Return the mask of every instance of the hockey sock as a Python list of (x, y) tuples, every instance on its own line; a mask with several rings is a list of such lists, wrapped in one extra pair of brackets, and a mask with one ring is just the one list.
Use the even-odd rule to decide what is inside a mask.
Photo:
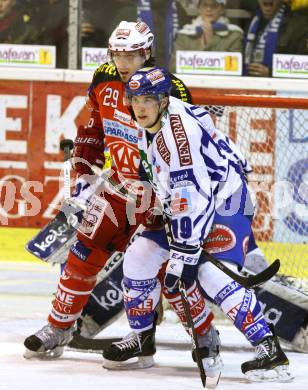
[(259, 303), (253, 290), (247, 290), (234, 281), (231, 282), (218, 292), (214, 299), (216, 303), (231, 320), (234, 324), (245, 336), (250, 343), (254, 346), (263, 338), (272, 335), (272, 334), (265, 320)]
[[(191, 314), (195, 325), (196, 332), (200, 335), (204, 335), (208, 330), (214, 317), (213, 313), (210, 310), (206, 305), (206, 302), (196, 282), (194, 282), (192, 286), (187, 290), (188, 299), (189, 301)], [(175, 312), (179, 318), (184, 327), (187, 329), (187, 324), (181, 297), (180, 292), (178, 291), (169, 292), (166, 288), (162, 291), (164, 295)]]
[(89, 277), (85, 277), (81, 274), (77, 274), (66, 267), (63, 272), (60, 279), (50, 315), (49, 314), (48, 320), (53, 326), (64, 328), (70, 327), (79, 317), (96, 283), (96, 276)]
[(139, 333), (152, 328), (153, 326), (155, 315), (155, 308), (159, 301), (160, 297), (161, 286), (159, 281), (157, 278), (142, 280), (135, 280), (125, 277), (123, 278), (124, 287), (124, 303), (127, 316), (130, 326), (135, 332)]
[(53, 325), (62, 328), (70, 327), (80, 316), (84, 306), (87, 302), (92, 291), (96, 283), (96, 276), (105, 263), (109, 256), (107, 252), (86, 246), (81, 241), (77, 241), (71, 248), (68, 258), (68, 261), (61, 275), (52, 310), (47, 320)]

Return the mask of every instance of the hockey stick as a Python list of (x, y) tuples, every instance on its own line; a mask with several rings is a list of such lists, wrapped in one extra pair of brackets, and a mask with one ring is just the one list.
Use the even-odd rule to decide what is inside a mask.
[(69, 342), (68, 347), (69, 348), (80, 351), (101, 353), (114, 342), (117, 342), (121, 340), (121, 338), (106, 338), (96, 339), (86, 338), (77, 333), (75, 333), (73, 339)]
[[(251, 275), (247, 277), (238, 274), (234, 272), (221, 262), (204, 250), (202, 253), (204, 257), (223, 272), (232, 278), (238, 283), (247, 288), (253, 288), (259, 285), (264, 283), (273, 277), (278, 271), (280, 267), (280, 260), (276, 259), (272, 264), (260, 273), (255, 275)], [(104, 173), (96, 167), (92, 167), (95, 174), (103, 178), (108, 181), (110, 185), (119, 191), (119, 185), (115, 185), (115, 183), (108, 177), (104, 176)], [(164, 217), (166, 224), (165, 222), (166, 233), (170, 242), (171, 238), (170, 229), (166, 216)], [(129, 196), (128, 192), (123, 186), (120, 189), (123, 195)]]
[(182, 304), (183, 306), (187, 324), (187, 329), (190, 335), (193, 349), (196, 361), (199, 371), (201, 381), (204, 388), (206, 388), (206, 374), (203, 366), (202, 359), (200, 355), (200, 350), (196, 332), (194, 326), (193, 320), (191, 315), (190, 308), (188, 300), (187, 292), (183, 282), (180, 279), (179, 284), (179, 289), (181, 296)]
[(205, 251), (203, 251), (202, 254), (204, 257), (223, 272), (247, 289), (256, 287), (264, 283), (273, 277), (278, 271), (280, 267), (280, 260), (276, 259), (274, 262), (261, 272), (257, 274), (253, 275), (249, 275), (248, 277), (242, 276), (234, 272), (223, 263)]
[(70, 151), (73, 147), (73, 141), (69, 139), (65, 139), (60, 142), (60, 149), (63, 150), (64, 154), (63, 174), (64, 178), (64, 199), (68, 199), (71, 197), (71, 193), (70, 186), (71, 188), (70, 172), (71, 168), (70, 161)]

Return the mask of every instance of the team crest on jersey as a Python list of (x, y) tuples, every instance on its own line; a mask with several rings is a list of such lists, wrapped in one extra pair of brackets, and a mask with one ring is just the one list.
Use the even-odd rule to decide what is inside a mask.
[(138, 174), (138, 172), (140, 157), (138, 148), (135, 148), (131, 145), (127, 145), (127, 143), (117, 141), (109, 144), (110, 153), (112, 157), (115, 167), (119, 170), (121, 174), (127, 178), (135, 178)]
[(162, 132), (160, 132), (157, 137), (156, 140), (157, 149), (159, 153), (162, 158), (166, 163), (166, 164), (170, 165), (170, 161), (171, 155), (169, 150), (165, 142)]
[(171, 115), (170, 116), (170, 121), (171, 127), (178, 153), (179, 158), (180, 166), (183, 166), (192, 165), (192, 157), (191, 155), (189, 142), (183, 125), (181, 119), (180, 115), (173, 114)]
[(212, 228), (205, 241), (203, 247), (207, 252), (212, 253), (218, 253), (230, 250), (235, 247), (236, 243), (236, 237), (234, 233), (231, 229), (224, 225), (219, 224), (215, 224)]

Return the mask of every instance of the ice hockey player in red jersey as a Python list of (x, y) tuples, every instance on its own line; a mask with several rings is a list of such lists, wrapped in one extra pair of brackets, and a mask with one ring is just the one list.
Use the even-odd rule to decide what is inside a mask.
[[(26, 348), (25, 357), (57, 357), (61, 355), (64, 347), (72, 339), (75, 328), (74, 324), (81, 314), (96, 283), (98, 273), (104, 266), (107, 260), (114, 251), (123, 251), (139, 223), (145, 223), (146, 210), (143, 214), (137, 210), (136, 215), (129, 215), (128, 210), (136, 211), (136, 189), (138, 181), (139, 158), (138, 141), (138, 131), (125, 102), (125, 83), (136, 70), (153, 63), (152, 46), (154, 37), (149, 28), (144, 22), (122, 22), (113, 32), (109, 41), (109, 62), (102, 65), (96, 71), (88, 91), (88, 106), (91, 114), (88, 126), (79, 126), (74, 145), (74, 168), (79, 176), (76, 187), (81, 195), (76, 199), (81, 201), (83, 189), (89, 187), (88, 177), (93, 175), (92, 166), (104, 167), (104, 151), (108, 151), (112, 159), (112, 174), (104, 183), (100, 193), (95, 192), (87, 203), (87, 208), (78, 231), (77, 240), (71, 247), (65, 267), (60, 278), (52, 309), (48, 317), (48, 322), (42, 329), (26, 338), (24, 343)], [(180, 80), (171, 75), (173, 86), (173, 94), (185, 102), (190, 100), (189, 92)], [(197, 324), (201, 332), (208, 329), (213, 315), (202, 304), (202, 313), (197, 313), (202, 320)], [(133, 200), (133, 206), (129, 208), (131, 200)]]

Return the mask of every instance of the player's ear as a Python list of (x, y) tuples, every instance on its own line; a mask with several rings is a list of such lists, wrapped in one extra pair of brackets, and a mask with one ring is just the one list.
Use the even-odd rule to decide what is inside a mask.
[(164, 110), (166, 109), (169, 103), (169, 98), (170, 97), (166, 96), (162, 98), (161, 103), (161, 109)]
[(145, 49), (145, 62), (149, 60), (151, 56), (151, 49)]

